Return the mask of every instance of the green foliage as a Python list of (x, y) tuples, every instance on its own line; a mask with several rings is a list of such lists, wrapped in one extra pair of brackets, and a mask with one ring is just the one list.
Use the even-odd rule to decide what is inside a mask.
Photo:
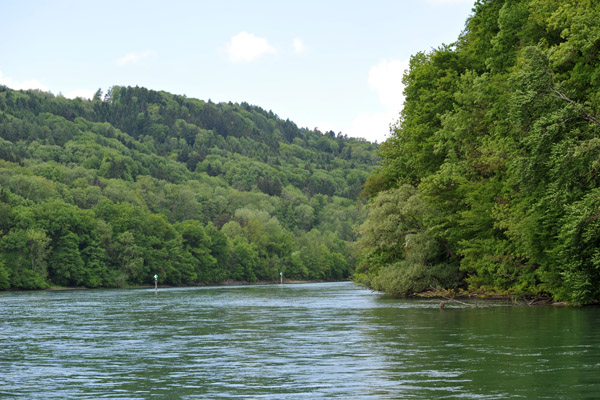
[(212, 103), (137, 87), (112, 87), (104, 94), (99, 90), (91, 101), (71, 100), (38, 91), (16, 91), (0, 86), (0, 288), (38, 289), (53, 286), (116, 287), (151, 284), (157, 272), (160, 283), (177, 285), (221, 282), (230, 279), (250, 281), (278, 279), (281, 270), (288, 279), (347, 279), (354, 270), (355, 256), (349, 243), (357, 238), (351, 227), (365, 219), (365, 211), (357, 208), (354, 201), (377, 160), (374, 144), (344, 136), (298, 128), (292, 121), (279, 119), (274, 113), (248, 104)]
[(428, 243), (427, 238), (437, 245), (419, 250), (440, 266), (438, 284), (444, 288), (459, 284), (474, 290), (494, 291), (519, 296), (545, 295), (574, 304), (585, 304), (600, 301), (600, 277), (597, 228), (600, 144), (598, 137), (600, 126), (600, 64), (599, 3), (587, 0), (478, 1), (465, 29), (455, 44), (415, 55), (405, 76), (405, 107), (390, 139), (381, 145), (382, 163), (366, 181), (365, 194), (371, 198), (369, 217), (360, 229), (359, 250), (361, 262), (356, 277), (374, 287), (398, 295), (406, 295), (424, 288), (431, 275), (406, 247), (410, 232), (407, 215), (419, 220), (411, 227)]
[(566, 213), (562, 218), (562, 223), (558, 234), (559, 242), (553, 253), (561, 263), (561, 268), (549, 273), (560, 274), (554, 277), (549, 277), (545, 280), (553, 283), (552, 289), (557, 293), (557, 298), (579, 304), (586, 304), (600, 297), (600, 223), (598, 210), (600, 210), (600, 188), (595, 188), (578, 201), (573, 203), (567, 208)]
[(434, 234), (432, 229), (428, 229), (426, 221), (432, 218), (431, 211), (413, 186), (404, 185), (396, 189), (379, 193), (370, 206), (371, 210), (366, 221), (359, 229), (361, 236), (357, 244), (362, 256), (357, 273), (358, 280), (378, 290), (383, 290), (396, 296), (405, 296), (422, 291), (431, 287), (456, 287), (460, 282), (460, 275), (456, 266), (444, 263), (447, 257), (442, 239)]
[(0, 290), (5, 290), (9, 288), (10, 288), (11, 284), (9, 273), (4, 264), (4, 261), (0, 259)]

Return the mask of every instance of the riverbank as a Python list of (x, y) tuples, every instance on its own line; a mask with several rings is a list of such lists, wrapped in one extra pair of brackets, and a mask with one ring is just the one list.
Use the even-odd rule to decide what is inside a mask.
[(352, 399), (409, 398), (420, 400), (435, 398), (526, 398), (588, 399), (600, 391), (596, 365), (600, 357), (600, 309), (587, 308), (515, 307), (483, 307), (474, 309), (448, 304), (446, 311), (438, 311), (434, 300), (391, 301), (347, 282), (309, 285), (220, 287), (165, 291), (155, 296), (153, 290), (85, 291), (2, 293), (0, 311), (3, 340), (1, 397), (41, 400), (48, 398), (118, 398), (141, 387), (138, 397), (181, 398), (221, 398), (224, 392), (232, 398), (267, 398), (285, 400), (304, 398)]
[(496, 301), (503, 301), (512, 303), (516, 305), (524, 305), (531, 306), (538, 305), (567, 306), (566, 302), (557, 302), (548, 296), (530, 296), (510, 294), (505, 294), (492, 291), (470, 291), (462, 289), (442, 289), (438, 288), (428, 290), (414, 295), (415, 298), (423, 298), (438, 299), (449, 302), (454, 301), (461, 303), (464, 301), (485, 300)]
[[(247, 281), (227, 280), (226, 281), (211, 283), (186, 284), (180, 285), (158, 285), (158, 289), (182, 287), (208, 287), (231, 286), (262, 285), (278, 285), (282, 283), (278, 280), (268, 281), (257, 281), (251, 282)], [(79, 290), (102, 289), (147, 289), (154, 288), (154, 285), (130, 285), (132, 286), (114, 287), (100, 287), (96, 288), (80, 287), (72, 287), (54, 286), (44, 289), (37, 289), (44, 291), (58, 291)], [(345, 282), (348, 280), (338, 281), (310, 280), (297, 280), (283, 279), (283, 285), (292, 284), (305, 284), (314, 283), (337, 282)], [(8, 291), (22, 291), (25, 289), (11, 289)]]

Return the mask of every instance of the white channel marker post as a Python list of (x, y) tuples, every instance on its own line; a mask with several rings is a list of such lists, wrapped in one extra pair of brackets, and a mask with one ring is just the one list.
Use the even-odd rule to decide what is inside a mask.
[(158, 275), (156, 274), (154, 275), (155, 281), (155, 296), (157, 293), (157, 285)]

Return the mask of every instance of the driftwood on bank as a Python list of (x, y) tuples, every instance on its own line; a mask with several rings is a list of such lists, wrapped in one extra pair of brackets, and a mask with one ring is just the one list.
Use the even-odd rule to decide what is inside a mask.
[(464, 302), (461, 301), (454, 298), (447, 297), (443, 296), (443, 298), (446, 300), (442, 300), (440, 303), (440, 309), (444, 309), (446, 303), (449, 302), (454, 302), (458, 303), (462, 305), (473, 307), (477, 307), (477, 305)]

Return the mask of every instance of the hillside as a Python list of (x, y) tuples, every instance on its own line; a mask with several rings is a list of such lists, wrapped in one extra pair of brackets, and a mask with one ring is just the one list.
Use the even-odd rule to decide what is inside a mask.
[(404, 79), (406, 100), (402, 115), (391, 138), (381, 145), (382, 164), (369, 178), (365, 189), (372, 198), (368, 220), (360, 227), (360, 266), (356, 277), (368, 285), (402, 297), (435, 287), (527, 297), (546, 296), (573, 304), (585, 304), (600, 301), (600, 95), (600, 3), (583, 0), (558, 1), (548, 0), (483, 1), (477, 1), (464, 31), (454, 44), (414, 55)]
[(352, 274), (355, 262), (351, 244), (356, 238), (352, 227), (364, 220), (365, 212), (355, 201), (368, 175), (378, 161), (373, 144), (339, 135), (298, 128), (292, 121), (279, 119), (273, 112), (246, 104), (217, 104), (137, 87), (111, 87), (105, 95), (100, 89), (92, 100), (70, 99), (38, 91), (16, 91), (0, 85), (0, 288), (30, 289), (63, 286), (108, 287), (147, 284), (158, 274), (160, 283), (177, 285), (219, 282), (229, 280), (253, 281), (278, 279), (280, 270), (289, 279), (344, 279)]

